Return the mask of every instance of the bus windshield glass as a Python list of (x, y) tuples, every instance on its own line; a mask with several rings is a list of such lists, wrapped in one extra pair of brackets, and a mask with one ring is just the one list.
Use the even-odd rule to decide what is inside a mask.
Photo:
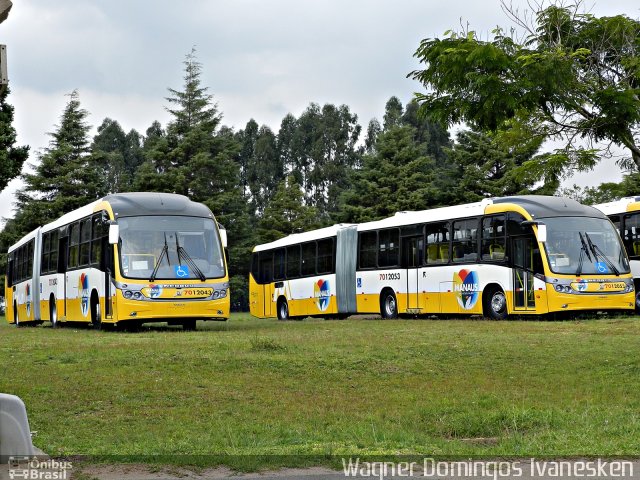
[(140, 217), (126, 217), (118, 220), (120, 235), (120, 262), (122, 275), (129, 278), (155, 280), (178, 280), (212, 278), (219, 278), (225, 275), (224, 263), (220, 240), (213, 220), (208, 218), (177, 216), (142, 216)]
[(547, 226), (547, 240), (545, 246), (550, 268), (554, 273), (575, 275), (598, 274), (618, 274), (629, 273), (629, 264), (618, 235), (615, 229), (609, 220), (605, 219), (586, 217), (557, 217), (542, 219)]

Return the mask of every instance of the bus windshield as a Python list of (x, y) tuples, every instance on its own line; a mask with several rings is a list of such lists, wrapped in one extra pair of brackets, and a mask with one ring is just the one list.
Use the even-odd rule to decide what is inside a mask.
[(120, 263), (122, 275), (129, 278), (154, 280), (159, 278), (164, 280), (218, 278), (223, 277), (225, 273), (223, 256), (220, 240), (213, 220), (208, 218), (177, 216), (141, 216), (118, 219), (120, 230)]
[(554, 273), (575, 275), (596, 274), (616, 274), (629, 273), (629, 264), (618, 235), (615, 229), (609, 220), (605, 219), (585, 217), (557, 217), (542, 219), (547, 226), (547, 240), (545, 248), (550, 268)]

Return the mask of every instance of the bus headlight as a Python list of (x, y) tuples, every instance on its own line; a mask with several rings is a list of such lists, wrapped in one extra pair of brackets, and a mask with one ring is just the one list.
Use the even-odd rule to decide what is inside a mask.
[(634, 285), (632, 284), (627, 284), (626, 289), (625, 287), (625, 292), (628, 293), (633, 291), (634, 289)]
[(142, 295), (141, 292), (137, 291), (134, 293), (133, 294), (133, 298), (137, 300), (141, 298)]
[(214, 290), (213, 295), (213, 299), (218, 299), (220, 295), (218, 290)]
[(131, 299), (132, 297), (132, 292), (128, 290), (125, 290), (123, 293), (123, 297), (126, 299)]
[(220, 298), (225, 298), (227, 295), (227, 291), (228, 290), (224, 289), (220, 291)]
[(555, 290), (560, 293), (570, 293), (572, 292), (572, 288), (568, 285), (562, 285), (558, 284), (556, 285), (555, 286)]

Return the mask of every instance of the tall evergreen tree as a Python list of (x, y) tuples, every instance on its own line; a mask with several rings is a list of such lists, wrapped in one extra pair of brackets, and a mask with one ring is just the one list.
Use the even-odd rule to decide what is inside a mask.
[(15, 146), (16, 140), (16, 132), (13, 126), (14, 109), (13, 106), (7, 103), (7, 98), (10, 92), (10, 88), (6, 88), (0, 91), (0, 192), (4, 189), (10, 181), (19, 175), (23, 165), (28, 157), (29, 146)]
[(301, 187), (296, 181), (294, 176), (290, 175), (278, 185), (277, 189), (272, 199), (265, 209), (264, 215), (259, 224), (258, 234), (260, 243), (270, 242), (291, 234), (304, 232), (320, 226), (317, 211), (314, 207), (305, 205), (303, 193)]
[(392, 128), (400, 125), (402, 120), (403, 112), (403, 107), (401, 102), (396, 96), (392, 96), (387, 102), (385, 106), (385, 113), (383, 119), (383, 126), (385, 132)]
[(62, 114), (59, 127), (51, 134), (51, 143), (39, 157), (39, 163), (32, 166), (34, 172), (21, 175), (25, 186), (17, 192), (17, 211), (14, 225), (20, 232), (20, 236), (37, 227), (55, 219), (66, 213), (100, 197), (106, 189), (104, 178), (100, 174), (101, 166), (90, 156), (88, 132), (90, 128), (86, 121), (88, 112), (81, 107), (77, 90), (69, 94), (70, 98)]
[(433, 185), (435, 165), (434, 160), (424, 155), (424, 149), (414, 140), (416, 132), (414, 128), (407, 126), (397, 126), (379, 134), (374, 153), (364, 156), (362, 169), (354, 173), (352, 188), (343, 194), (340, 220), (350, 222), (360, 222), (378, 219), (392, 215), (397, 211), (426, 209), (438, 204), (438, 194)]
[(201, 85), (201, 67), (193, 50), (186, 57), (183, 90), (169, 89), (171, 95), (167, 99), (173, 108), (166, 108), (173, 116), (165, 131), (155, 122), (148, 131), (144, 146), (145, 163), (138, 169), (134, 184), (138, 190), (159, 191), (183, 194), (210, 207), (220, 223), (226, 227), (229, 239), (230, 275), (246, 275), (248, 270), (251, 238), (251, 229), (246, 202), (240, 188), (240, 170), (236, 160), (242, 148), (230, 128), (222, 128), (217, 130), (221, 117), (211, 95), (207, 93), (208, 88)]

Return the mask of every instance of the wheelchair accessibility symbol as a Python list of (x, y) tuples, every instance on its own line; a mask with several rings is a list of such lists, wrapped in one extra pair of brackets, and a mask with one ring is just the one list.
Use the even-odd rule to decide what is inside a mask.
[(596, 269), (598, 273), (609, 273), (609, 270), (605, 262), (595, 262)]
[(182, 265), (178, 265), (174, 267), (175, 274), (177, 278), (186, 278), (190, 275), (189, 274), (188, 266)]

